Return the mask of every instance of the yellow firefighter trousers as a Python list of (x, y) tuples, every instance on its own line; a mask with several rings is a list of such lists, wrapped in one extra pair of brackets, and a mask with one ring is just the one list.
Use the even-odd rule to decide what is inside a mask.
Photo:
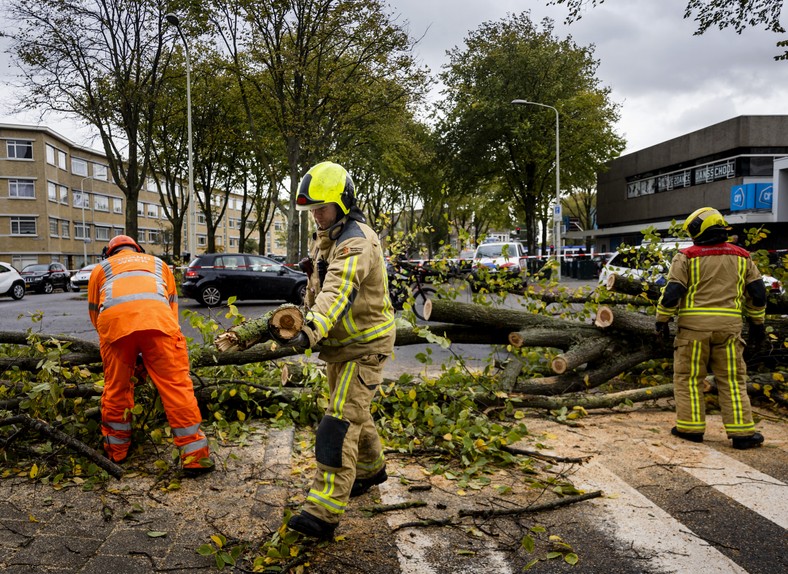
[(746, 390), (746, 365), (742, 356), (744, 345), (740, 331), (708, 332), (679, 328), (674, 343), (674, 394), (676, 405), (677, 429), (682, 432), (702, 434), (705, 430), (705, 403), (701, 385), (709, 371), (713, 374), (717, 384), (724, 427), (728, 437), (753, 435), (754, 429), (750, 403)]
[(303, 510), (329, 523), (337, 523), (345, 510), (355, 478), (368, 478), (377, 473), (385, 463), (380, 440), (370, 412), (371, 402), (382, 379), (383, 364), (387, 356), (374, 354), (364, 356), (356, 360), (342, 363), (327, 363), (326, 370), (330, 394), (328, 407), (316, 433), (315, 450), (317, 470)]

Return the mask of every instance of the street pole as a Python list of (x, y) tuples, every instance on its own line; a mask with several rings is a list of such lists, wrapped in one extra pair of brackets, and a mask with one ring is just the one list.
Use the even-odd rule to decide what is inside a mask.
[(167, 22), (175, 26), (184, 45), (186, 69), (187, 122), (187, 152), (188, 174), (188, 188), (187, 193), (189, 206), (187, 222), (188, 230), (187, 246), (190, 257), (194, 257), (197, 251), (196, 214), (196, 203), (194, 194), (192, 124), (191, 84), (190, 77), (190, 54), (187, 40), (180, 26), (179, 18), (174, 13), (169, 13), (164, 16)]
[(554, 241), (558, 266), (557, 277), (560, 282), (561, 276), (561, 263), (562, 249), (561, 226), (561, 214), (562, 216), (560, 193), (560, 145), (559, 114), (557, 108), (546, 104), (519, 99), (515, 99), (511, 103), (517, 105), (532, 105), (539, 106), (551, 109), (555, 112), (556, 124), (555, 132), (556, 146), (556, 161), (555, 165), (556, 185), (555, 199), (556, 203), (554, 211)]
[(93, 176), (87, 176), (82, 178), (80, 185), (82, 216), (83, 244), (83, 263), (81, 267), (85, 267), (88, 263), (87, 256), (87, 246), (88, 240), (86, 227), (85, 212), (86, 194), (84, 188), (84, 182), (89, 179), (93, 180)]

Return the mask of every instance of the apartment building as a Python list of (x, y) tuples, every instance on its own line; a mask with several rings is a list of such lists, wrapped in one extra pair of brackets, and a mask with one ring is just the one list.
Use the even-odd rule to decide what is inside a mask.
[[(62, 262), (70, 269), (77, 269), (86, 264), (98, 261), (103, 247), (114, 236), (125, 233), (126, 198), (112, 179), (105, 155), (101, 152), (77, 145), (46, 127), (0, 124), (0, 260), (9, 262), (19, 270), (30, 263)], [(166, 257), (172, 256), (172, 228), (165, 215), (154, 180), (150, 179), (141, 191), (137, 205), (139, 242), (147, 252)], [(216, 235), (217, 251), (237, 251), (239, 247), (242, 203), (240, 197), (232, 196)], [(278, 214), (266, 238), (267, 252), (284, 255), (286, 241), (276, 230), (286, 230), (282, 216)], [(204, 215), (198, 213), (196, 227), (197, 252), (204, 252), (207, 246), (207, 232)]]

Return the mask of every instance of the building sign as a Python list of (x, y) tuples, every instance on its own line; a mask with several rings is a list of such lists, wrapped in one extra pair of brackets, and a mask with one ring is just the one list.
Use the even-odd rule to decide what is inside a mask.
[(771, 210), (773, 205), (773, 184), (769, 183), (763, 183), (759, 184), (755, 184), (754, 201), (754, 205), (755, 209), (766, 209)]
[(667, 191), (676, 188), (690, 187), (691, 183), (691, 170), (683, 170), (683, 171), (666, 174), (658, 177), (657, 180), (657, 192)]
[(696, 184), (735, 177), (735, 160), (729, 159), (695, 168), (695, 180)]

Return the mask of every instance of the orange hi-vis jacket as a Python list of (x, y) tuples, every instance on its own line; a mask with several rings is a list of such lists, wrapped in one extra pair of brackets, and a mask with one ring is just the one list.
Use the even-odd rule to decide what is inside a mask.
[(174, 277), (168, 265), (153, 255), (124, 250), (103, 261), (93, 269), (89, 282), (88, 301), (90, 318), (102, 341), (110, 343), (139, 330), (156, 330), (168, 334), (179, 333), (177, 293)]

